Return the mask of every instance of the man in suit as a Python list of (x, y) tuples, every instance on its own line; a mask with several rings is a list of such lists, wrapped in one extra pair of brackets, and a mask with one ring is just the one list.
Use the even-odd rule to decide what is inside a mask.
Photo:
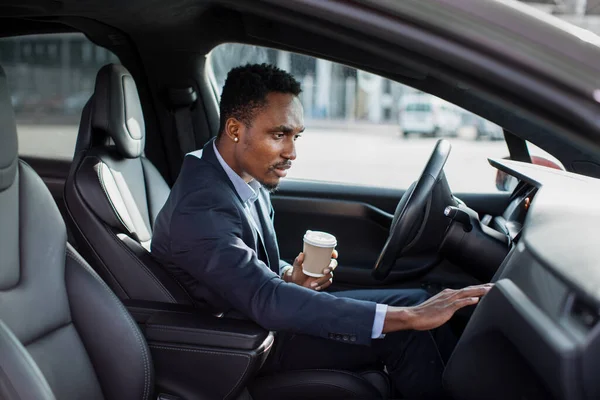
[(314, 368), (358, 369), (378, 361), (384, 363), (397, 388), (404, 396), (416, 397), (441, 394), (441, 378), (447, 354), (436, 343), (430, 330), (441, 326), (460, 308), (475, 304), (490, 289), (489, 285), (466, 288), (458, 291), (447, 290), (429, 299), (425, 292), (418, 290), (362, 290), (332, 293), (323, 292), (332, 282), (336, 253), (322, 278), (307, 277), (302, 272), (303, 253), (290, 265), (280, 260), (272, 219), (274, 214), (268, 192), (275, 190), (296, 157), (295, 142), (304, 130), (302, 105), (299, 100), (300, 85), (291, 75), (272, 66), (261, 64), (234, 68), (228, 75), (222, 94), (220, 106), (220, 128), (216, 140), (210, 140), (202, 150), (187, 155), (177, 180), (166, 203), (156, 219), (151, 252), (159, 262), (172, 272), (198, 301), (205, 302), (218, 311), (236, 310), (269, 330), (278, 331), (276, 348), (264, 369), (276, 370)]

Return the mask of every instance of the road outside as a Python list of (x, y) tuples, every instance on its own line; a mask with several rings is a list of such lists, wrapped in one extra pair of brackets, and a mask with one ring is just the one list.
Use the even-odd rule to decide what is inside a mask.
[[(307, 130), (297, 142), (297, 153), (298, 157), (289, 173), (288, 178), (316, 180), (393, 188), (405, 188), (417, 179), (429, 157), (437, 139), (412, 136), (405, 139), (399, 134), (398, 127), (393, 125), (330, 123), (306, 121)], [(495, 192), (495, 171), (489, 164), (486, 158), (499, 158), (507, 156), (508, 152), (504, 141), (475, 141), (466, 129), (458, 138), (451, 138), (452, 150), (445, 170), (452, 190), (458, 192)], [(20, 153), (24, 155), (37, 155), (72, 159), (77, 132), (77, 125), (51, 125), (41, 126), (20, 124), (18, 128)]]
[[(288, 178), (309, 179), (393, 188), (406, 188), (419, 177), (438, 139), (413, 136), (404, 139), (399, 133), (398, 127), (393, 125), (357, 125), (339, 128), (321, 126), (313, 128), (307, 122), (307, 130), (297, 142), (298, 157), (288, 175)], [(460, 192), (497, 192), (495, 185), (495, 170), (489, 165), (487, 158), (500, 158), (509, 155), (504, 141), (475, 141), (472, 134), (466, 130), (457, 138), (448, 138), (453, 146), (445, 171), (452, 190)]]

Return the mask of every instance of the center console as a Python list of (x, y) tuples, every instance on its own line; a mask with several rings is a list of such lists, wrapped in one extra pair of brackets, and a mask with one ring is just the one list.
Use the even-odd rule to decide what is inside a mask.
[(149, 346), (155, 367), (155, 381), (159, 392), (187, 399), (231, 399), (236, 397), (261, 367), (268, 355), (274, 340), (274, 335), (251, 321), (214, 316), (207, 312), (198, 310), (189, 306), (136, 300), (125, 300), (125, 304), (144, 334)]

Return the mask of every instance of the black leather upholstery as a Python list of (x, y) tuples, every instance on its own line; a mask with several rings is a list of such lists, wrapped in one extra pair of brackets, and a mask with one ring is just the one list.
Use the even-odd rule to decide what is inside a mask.
[(245, 398), (243, 390), (254, 377), (268, 356), (274, 341), (274, 334), (248, 320), (220, 318), (189, 306), (169, 303), (162, 303), (137, 300), (125, 300), (124, 302), (135, 320), (142, 326), (155, 363), (156, 371), (156, 386), (168, 393), (172, 393), (189, 400), (198, 399), (236, 399)]
[(254, 399), (284, 399), (288, 400), (317, 399), (372, 399), (387, 398), (390, 394), (390, 387), (388, 377), (382, 372), (371, 371), (363, 373), (355, 373), (336, 370), (297, 370), (278, 375), (274, 380), (272, 376), (266, 376), (259, 379), (249, 388), (250, 393)]
[[(137, 326), (122, 304), (103, 282), (67, 243), (66, 228), (56, 205), (46, 186), (37, 174), (25, 163), (19, 162), (13, 181), (0, 190), (0, 318), (12, 332), (38, 367), (57, 399), (114, 399), (151, 398), (153, 390), (153, 372), (149, 350)], [(15, 120), (5, 109), (10, 106), (4, 74), (0, 68), (0, 126), (0, 147), (16, 142)], [(3, 150), (2, 155), (7, 159), (17, 158), (16, 146), (12, 155)]]
[(65, 199), (75, 237), (81, 253), (121, 299), (136, 299), (191, 304), (192, 300), (182, 286), (165, 271), (148, 253), (155, 218), (169, 195), (170, 189), (160, 174), (150, 161), (143, 156), (145, 134), (143, 117), (137, 91), (133, 79), (124, 67), (110, 63), (98, 72), (94, 93), (83, 110), (74, 160), (65, 187)]
[(35, 399), (38, 400), (54, 400), (55, 398), (46, 380), (35, 363), (22, 345), (1, 320), (0, 323), (0, 399), (7, 400)]
[[(208, 346), (221, 347), (234, 350), (253, 350), (259, 347), (267, 338), (268, 332), (248, 320), (223, 319), (217, 320), (210, 314), (168, 313), (164, 312), (154, 316), (145, 323), (145, 334), (148, 341), (161, 342), (174, 342), (184, 344), (192, 344), (200, 346)], [(224, 333), (219, 336), (219, 332)]]

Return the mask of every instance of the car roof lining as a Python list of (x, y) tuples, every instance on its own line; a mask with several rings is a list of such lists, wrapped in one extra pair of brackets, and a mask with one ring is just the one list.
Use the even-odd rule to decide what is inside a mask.
[[(279, 18), (276, 8), (269, 10), (270, 16), (249, 14), (221, 7), (204, 7), (190, 26), (177, 28), (168, 36), (163, 31), (171, 28), (159, 25), (148, 40), (138, 31), (129, 32), (85, 17), (2, 18), (0, 36), (46, 32), (64, 32), (72, 29), (64, 26), (75, 27), (87, 35), (94, 43), (106, 47), (120, 57), (119, 41), (114, 39), (115, 31), (128, 36), (141, 51), (150, 47), (149, 41), (160, 33), (166, 42), (188, 30), (188, 39), (178, 43), (177, 51), (203, 55), (221, 43), (234, 42), (258, 45), (319, 57), (377, 74), (445, 99), (459, 106), (508, 129), (518, 136), (530, 141), (554, 155), (571, 171), (573, 160), (581, 159), (600, 163), (598, 157), (591, 151), (576, 150), (573, 144), (556, 135), (547, 135), (548, 125), (530, 115), (514, 112), (516, 106), (502, 101), (489, 93), (459, 82), (446, 67), (437, 62), (393, 45), (380, 42), (375, 46), (353, 32), (316, 20), (308, 20), (302, 16), (298, 17), (294, 26), (290, 27), (288, 18)], [(164, 52), (171, 51), (162, 43), (157, 41), (156, 46)], [(595, 176), (600, 176), (600, 166), (598, 172)]]

